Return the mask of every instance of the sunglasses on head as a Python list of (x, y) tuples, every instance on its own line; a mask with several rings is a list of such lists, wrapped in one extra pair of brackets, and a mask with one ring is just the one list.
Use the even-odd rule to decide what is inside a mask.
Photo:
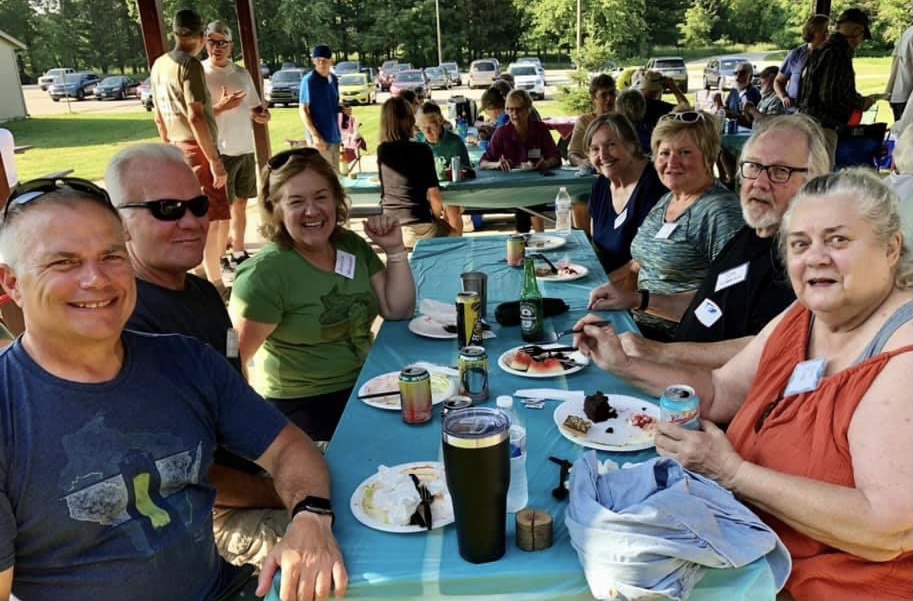
[(17, 185), (12, 191), (3, 209), (3, 217), (4, 223), (10, 213), (15, 211), (14, 207), (18, 208), (28, 204), (48, 194), (68, 189), (79, 192), (94, 200), (113, 209), (109, 195), (106, 191), (90, 181), (79, 178), (62, 177), (53, 179), (47, 178), (34, 179)]
[(149, 210), (154, 218), (161, 221), (177, 221), (184, 217), (188, 208), (195, 217), (202, 217), (207, 215), (209, 206), (209, 198), (203, 194), (187, 200), (163, 199), (123, 204), (117, 207), (119, 209), (132, 208), (140, 208)]
[(702, 111), (685, 111), (683, 112), (671, 112), (660, 117), (660, 120), (675, 120), (687, 123), (695, 123), (699, 121), (703, 121), (706, 117)]
[(301, 148), (295, 148), (283, 151), (276, 154), (267, 161), (267, 165), (270, 170), (277, 170), (282, 168), (292, 157), (299, 156), (305, 157), (320, 154), (317, 149), (310, 147), (303, 147)]

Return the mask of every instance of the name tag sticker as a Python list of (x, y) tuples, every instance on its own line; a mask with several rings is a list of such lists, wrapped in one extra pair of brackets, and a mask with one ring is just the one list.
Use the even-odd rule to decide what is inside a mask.
[(695, 316), (704, 326), (709, 328), (719, 320), (723, 315), (723, 314), (720, 308), (716, 303), (709, 299), (705, 299), (695, 310)]
[(670, 223), (664, 223), (662, 227), (659, 229), (655, 235), (655, 239), (668, 239), (677, 227), (679, 223), (675, 222)]
[(618, 229), (626, 221), (627, 215), (627, 208), (626, 208), (619, 214), (618, 214), (614, 221), (614, 229)]
[(748, 262), (723, 272), (718, 275), (715, 286), (715, 292), (719, 291), (745, 281), (748, 271)]
[(226, 358), (237, 358), (239, 355), (239, 336), (238, 331), (232, 328), (228, 328), (226, 331)]
[(824, 374), (826, 367), (826, 360), (821, 358), (800, 362), (794, 369), (786, 388), (784, 392), (784, 396), (789, 396), (812, 391), (817, 389)]
[(354, 278), (356, 262), (356, 259), (354, 255), (345, 251), (337, 250), (337, 255), (336, 259), (335, 272), (336, 273), (350, 280)]
[(539, 160), (541, 157), (541, 149), (537, 148), (530, 148), (527, 153), (527, 157), (529, 161)]

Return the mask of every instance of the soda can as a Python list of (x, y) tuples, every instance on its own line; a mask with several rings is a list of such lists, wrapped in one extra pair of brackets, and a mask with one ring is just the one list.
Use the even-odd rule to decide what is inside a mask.
[(461, 164), (460, 157), (456, 156), (451, 158), (451, 182), (459, 182), (461, 179)]
[(474, 403), (487, 400), (489, 396), (488, 358), (486, 350), (480, 346), (466, 346), (461, 349), (459, 357), (460, 389), (460, 394), (466, 396)]
[(476, 345), (481, 345), (482, 341), (481, 306), (481, 298), (478, 292), (470, 291), (458, 293), (456, 299), (457, 321), (457, 340), (459, 348)]
[(507, 262), (509, 266), (516, 267), (522, 267), (524, 263), (526, 244), (526, 237), (521, 234), (513, 234), (508, 237), (507, 242)]
[(686, 429), (697, 430), (701, 429), (700, 418), (700, 401), (694, 389), (686, 385), (673, 385), (666, 388), (660, 399), (661, 421), (674, 423)]
[(429, 421), (432, 416), (432, 396), (430, 376), (428, 371), (424, 368), (412, 366), (404, 368), (400, 373), (399, 385), (401, 400), (401, 413), (403, 421), (408, 424), (421, 424)]
[(472, 400), (465, 396), (453, 396), (443, 401), (442, 408), (442, 418), (449, 414), (450, 412), (468, 408), (472, 406)]
[(727, 122), (727, 129), (726, 134), (734, 134), (738, 132), (738, 124), (737, 120), (733, 119), (729, 119)]

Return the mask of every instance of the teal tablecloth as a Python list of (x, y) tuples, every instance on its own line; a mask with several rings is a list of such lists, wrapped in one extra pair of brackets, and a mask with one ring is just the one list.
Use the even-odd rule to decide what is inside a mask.
[[(565, 502), (556, 501), (550, 493), (558, 481), (559, 467), (547, 460), (550, 455), (574, 461), (586, 450), (562, 437), (551, 418), (557, 402), (548, 401), (544, 410), (523, 409), (529, 440), (528, 454), (529, 506), (547, 510), (554, 518), (554, 545), (545, 551), (527, 553), (514, 546), (514, 523), (509, 518), (507, 554), (498, 561), (480, 565), (469, 564), (459, 557), (454, 525), (427, 533), (393, 534), (375, 531), (357, 522), (348, 505), (356, 486), (377, 471), (378, 464), (392, 466), (410, 461), (441, 461), (440, 415), (436, 409), (432, 422), (418, 426), (404, 425), (398, 412), (375, 409), (352, 397), (325, 456), (331, 471), (337, 518), (335, 529), (350, 577), (349, 599), (458, 599), (589, 600), (593, 599), (564, 524)], [(460, 272), (480, 270), (488, 273), (488, 312), (497, 338), (484, 341), (489, 354), (491, 399), (484, 405), (493, 407), (496, 395), (513, 393), (517, 388), (552, 387), (627, 394), (656, 402), (592, 365), (572, 376), (536, 380), (509, 375), (496, 366), (499, 354), (521, 343), (518, 327), (501, 327), (492, 318), (496, 304), (518, 298), (523, 270), (508, 267), (504, 261), (506, 236), (421, 240), (415, 249), (412, 264), (420, 297), (452, 302), (458, 290)], [(423, 338), (410, 333), (405, 322), (384, 322), (355, 389), (374, 376), (399, 369), (416, 359), (455, 366), (458, 353), (455, 341)], [(539, 284), (544, 295), (563, 298), (571, 308), (568, 313), (547, 320), (547, 330), (568, 328), (585, 313), (589, 289), (608, 280), (583, 233), (573, 232), (566, 247), (548, 253), (557, 259), (565, 254), (591, 270), (589, 276), (576, 282)], [(691, 600), (774, 600), (773, 578), (764, 559), (737, 570), (710, 570), (691, 595)], [(602, 453), (618, 462), (641, 461), (656, 455), (652, 450), (629, 453)], [(628, 313), (608, 313), (622, 332), (636, 327)], [(277, 579), (269, 598), (278, 599)]]
[(721, 143), (722, 148), (728, 152), (737, 159), (739, 158), (742, 148), (752, 133), (752, 128), (745, 128), (740, 126), (737, 132), (732, 134), (725, 134), (722, 136)]
[[(518, 171), (506, 173), (494, 170), (476, 170), (477, 175), (475, 179), (456, 182), (440, 182), (444, 203), (463, 206), (468, 209), (513, 209), (553, 202), (560, 186), (565, 186), (573, 199), (589, 196), (593, 181), (593, 176), (577, 176), (577, 168), (563, 167), (552, 172), (553, 176), (544, 176), (536, 171)], [(380, 207), (381, 191), (380, 181), (377, 172), (364, 172), (353, 178), (342, 178), (342, 183), (355, 208)]]

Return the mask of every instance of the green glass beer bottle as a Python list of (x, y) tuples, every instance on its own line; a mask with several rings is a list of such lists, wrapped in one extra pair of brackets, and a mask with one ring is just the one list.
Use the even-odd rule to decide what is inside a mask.
[(526, 342), (536, 342), (543, 339), (543, 324), (544, 316), (542, 296), (538, 288), (533, 258), (526, 258), (524, 265), (524, 276), (520, 299), (520, 319), (522, 339)]

